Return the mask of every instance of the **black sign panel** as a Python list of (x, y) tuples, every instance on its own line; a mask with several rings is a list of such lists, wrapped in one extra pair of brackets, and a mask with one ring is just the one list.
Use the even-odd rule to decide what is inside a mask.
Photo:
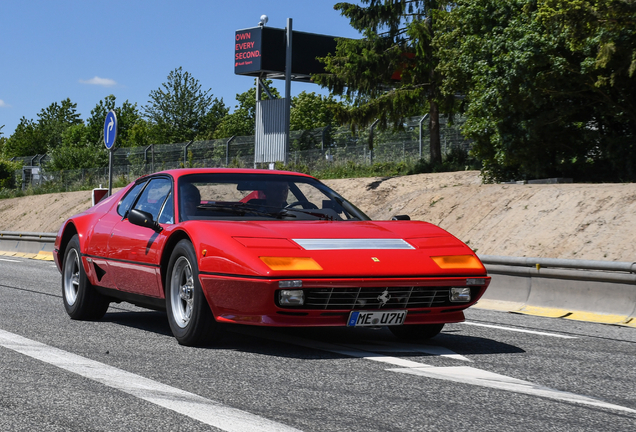
[(255, 29), (240, 30), (235, 33), (235, 74), (248, 74), (260, 71), (261, 69), (261, 61), (262, 57), (261, 52), (261, 28), (253, 28)]
[[(285, 74), (286, 42), (286, 30), (269, 27), (258, 27), (250, 29), (236, 31), (235, 39), (235, 74), (243, 75), (256, 76), (271, 74)], [(335, 53), (337, 42), (334, 37), (309, 33), (292, 31), (292, 74), (296, 76), (294, 80), (308, 81), (310, 74), (324, 73), (324, 66), (316, 58), (323, 57), (330, 53)], [(280, 75), (275, 78), (285, 78)]]

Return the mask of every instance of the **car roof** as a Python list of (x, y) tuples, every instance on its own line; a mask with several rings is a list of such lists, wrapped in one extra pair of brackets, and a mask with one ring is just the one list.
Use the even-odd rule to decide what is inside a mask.
[(260, 169), (238, 168), (181, 168), (179, 169), (174, 169), (158, 172), (150, 175), (163, 174), (167, 174), (172, 176), (176, 179), (182, 176), (194, 174), (218, 174), (222, 173), (241, 174), (251, 174), (282, 175), (290, 175), (313, 178), (315, 178), (306, 174), (289, 171), (276, 170)]

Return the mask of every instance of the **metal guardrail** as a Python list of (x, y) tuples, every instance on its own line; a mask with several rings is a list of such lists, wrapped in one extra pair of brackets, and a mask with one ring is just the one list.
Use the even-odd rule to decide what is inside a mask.
[(490, 273), (526, 277), (539, 276), (571, 280), (628, 283), (636, 284), (636, 262), (622, 262), (586, 260), (516, 257), (485, 255), (478, 255)]
[(0, 231), (0, 251), (7, 252), (29, 253), (52, 252), (57, 233), (33, 232), (22, 232)]
[(483, 255), (478, 255), (484, 264), (488, 264), (512, 266), (524, 267), (547, 268), (562, 268), (575, 269), (624, 272), (632, 273), (636, 273), (636, 263), (632, 262), (621, 262), (590, 260), (561, 259), (545, 258), (514, 257), (506, 256)]
[(7, 240), (39, 241), (45, 243), (54, 243), (57, 233), (31, 232), (22, 232), (0, 231), (0, 239)]

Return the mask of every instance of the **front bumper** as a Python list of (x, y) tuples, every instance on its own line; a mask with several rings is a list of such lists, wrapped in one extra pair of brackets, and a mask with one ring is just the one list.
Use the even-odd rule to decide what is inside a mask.
[(200, 280), (203, 291), (217, 320), (221, 322), (267, 326), (346, 326), (351, 310), (386, 310), (404, 309), (409, 310), (404, 324), (432, 324), (460, 322), (464, 320), (463, 310), (474, 304), (483, 295), (491, 279), (486, 276), (471, 276), (432, 278), (325, 278), (317, 279), (299, 278), (302, 282), (302, 288), (308, 292), (327, 291), (346, 298), (350, 292), (367, 293), (366, 299), (373, 300), (378, 292), (383, 293), (385, 289), (418, 292), (437, 290), (441, 292), (450, 288), (466, 286), (466, 279), (479, 279), (484, 284), (471, 286), (471, 300), (465, 303), (433, 302), (429, 305), (399, 300), (396, 295), (393, 303), (389, 302), (382, 305), (372, 301), (352, 300), (345, 303), (326, 303), (292, 307), (282, 307), (277, 304), (277, 294), (279, 290), (279, 279), (260, 279), (204, 274), (200, 274)]

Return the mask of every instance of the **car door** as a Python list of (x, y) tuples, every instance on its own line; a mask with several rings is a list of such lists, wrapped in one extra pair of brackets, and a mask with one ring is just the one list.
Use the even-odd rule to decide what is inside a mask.
[[(163, 297), (159, 264), (161, 256), (161, 251), (165, 242), (165, 235), (149, 228), (137, 226), (129, 222), (126, 214), (124, 219), (115, 224), (108, 243), (109, 265), (113, 273), (117, 289), (137, 294), (154, 297)], [(173, 223), (174, 218), (173, 209), (172, 178), (162, 176), (150, 179), (134, 204), (132, 208), (150, 213), (154, 219), (162, 223)]]
[(104, 214), (94, 226), (88, 238), (88, 246), (84, 253), (88, 255), (93, 267), (91, 274), (94, 274), (94, 278), (93, 283), (102, 287), (116, 289), (115, 279), (108, 260), (108, 245), (113, 229), (123, 218), (134, 203), (136, 199), (147, 183), (147, 178), (135, 184), (117, 204), (108, 212)]

